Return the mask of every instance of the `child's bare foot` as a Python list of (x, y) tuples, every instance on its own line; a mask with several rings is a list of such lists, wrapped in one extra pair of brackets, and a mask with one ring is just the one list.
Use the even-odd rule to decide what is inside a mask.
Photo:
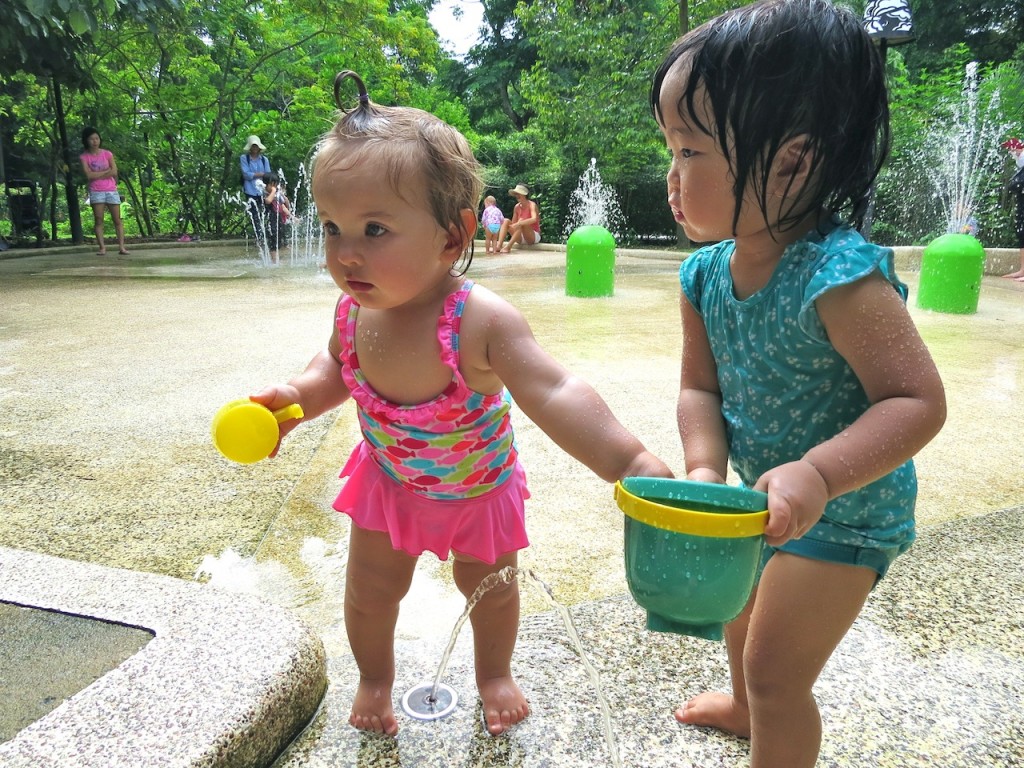
[(1004, 278), (1013, 279), (1019, 279), (1024, 277), (1024, 268), (1001, 276)]
[(499, 735), (527, 717), (531, 712), (525, 696), (511, 676), (478, 680), (478, 688), (483, 706), (483, 711), (487, 729), (492, 735)]
[(748, 708), (736, 702), (733, 696), (722, 693), (707, 692), (699, 695), (689, 700), (680, 708), (675, 711), (675, 717), (679, 722), (690, 725), (707, 726), (714, 727), (744, 738), (750, 738), (750, 718)]
[(392, 687), (390, 683), (372, 680), (360, 680), (349, 719), (349, 724), (358, 729), (392, 736), (396, 735), (399, 729), (391, 701)]

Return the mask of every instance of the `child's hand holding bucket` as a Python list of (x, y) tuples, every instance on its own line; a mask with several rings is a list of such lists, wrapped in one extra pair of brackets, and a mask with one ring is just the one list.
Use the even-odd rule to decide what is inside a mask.
[(284, 432), (278, 425), (284, 422), (304, 418), (301, 406), (293, 403), (273, 411), (263, 404), (250, 399), (238, 399), (230, 402), (221, 407), (215, 415), (211, 427), (211, 436), (218, 451), (227, 458), (238, 463), (249, 464), (265, 459), (274, 453)]
[(830, 491), (822, 475), (814, 465), (805, 460), (784, 463), (767, 471), (757, 481), (755, 488), (767, 493), (769, 517), (765, 530), (766, 544), (777, 547), (792, 539), (799, 539), (818, 523), (829, 500)]

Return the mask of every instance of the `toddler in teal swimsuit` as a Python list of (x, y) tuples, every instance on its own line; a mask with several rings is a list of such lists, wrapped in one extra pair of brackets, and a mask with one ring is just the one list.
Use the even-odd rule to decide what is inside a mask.
[(650, 104), (671, 153), (667, 202), (691, 241), (718, 243), (697, 251), (681, 265), (683, 341), (682, 376), (677, 410), (688, 478), (723, 483), (730, 462), (744, 484), (768, 493), (767, 550), (761, 577), (743, 613), (725, 629), (733, 692), (698, 694), (675, 713), (680, 722), (717, 727), (751, 739), (751, 768), (811, 768), (819, 752), (822, 725), (811, 690), (821, 670), (857, 616), (874, 584), (913, 540), (916, 480), (911, 457), (937, 433), (945, 419), (945, 396), (937, 370), (905, 307), (906, 289), (894, 276), (891, 250), (868, 244), (857, 231), (888, 146), (888, 108), (882, 61), (859, 19), (825, 0), (766, 0), (724, 14), (678, 39), (655, 75)]
[[(345, 624), (360, 679), (349, 721), (356, 728), (392, 735), (399, 730), (392, 702), (395, 622), (419, 555), (428, 549), (444, 560), (452, 552), (454, 581), (468, 598), (486, 577), (518, 562), (516, 553), (527, 545), (523, 500), (529, 495), (513, 437), (506, 388), (518, 408), (565, 450), (608, 482), (635, 475), (671, 476), (671, 471), (618, 422), (598, 393), (551, 358), (537, 343), (523, 315), (503, 299), (463, 277), (472, 259), (477, 207), (483, 188), (481, 170), (465, 138), (451, 126), (418, 109), (374, 105), (358, 75), (345, 71), (336, 78), (335, 95), (348, 78), (358, 86), (358, 105), (344, 114), (318, 147), (310, 185), (324, 232), (326, 267), (341, 291), (328, 344), (296, 378), (251, 397), (274, 410), (298, 402), (309, 420), (354, 399), (363, 437), (341, 472), (346, 479), (334, 507), (352, 518), (345, 588)], [(498, 735), (528, 715), (530, 706), (509, 669), (520, 617), (516, 581), (488, 591), (472, 611), (476, 678), (488, 732)], [(280, 426), (282, 438), (298, 423), (290, 420)]]

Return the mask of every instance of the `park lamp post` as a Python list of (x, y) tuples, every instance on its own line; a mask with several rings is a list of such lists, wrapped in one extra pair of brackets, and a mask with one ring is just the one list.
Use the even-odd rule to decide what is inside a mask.
[[(878, 44), (884, 72), (888, 46), (909, 43), (915, 39), (912, 17), (909, 0), (867, 0), (864, 13), (864, 26), (870, 38)], [(861, 227), (861, 232), (865, 239), (870, 239), (870, 234), (874, 208), (874, 187), (872, 187), (867, 208)]]
[(912, 17), (909, 0), (867, 0), (864, 15), (864, 26), (869, 36), (879, 45), (883, 63), (886, 58), (887, 48), (891, 45), (898, 45), (911, 42), (915, 39)]

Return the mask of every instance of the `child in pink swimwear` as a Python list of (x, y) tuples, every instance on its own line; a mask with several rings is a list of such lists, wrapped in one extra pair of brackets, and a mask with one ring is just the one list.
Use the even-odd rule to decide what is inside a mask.
[[(460, 591), (469, 597), (485, 577), (517, 562), (517, 551), (528, 546), (523, 503), (529, 495), (513, 438), (506, 388), (522, 411), (564, 450), (609, 482), (628, 476), (671, 476), (670, 470), (619, 423), (591, 386), (568, 372), (539, 346), (522, 314), (501, 298), (464, 277), (472, 259), (477, 203), (482, 191), (481, 169), (462, 134), (436, 117), (416, 109), (373, 105), (359, 76), (346, 70), (337, 76), (334, 95), (348, 78), (358, 86), (359, 105), (345, 112), (317, 149), (311, 187), (324, 233), (327, 269), (341, 290), (330, 340), (304, 371), (286, 384), (268, 387), (251, 398), (273, 409), (298, 402), (309, 420), (354, 399), (363, 437), (341, 472), (346, 481), (333, 507), (352, 517), (345, 597), (345, 624), (361, 678), (349, 718), (353, 727), (393, 735), (399, 730), (391, 699), (394, 679), (394, 633), (400, 602), (409, 588), (418, 556), (428, 549), (444, 561), (454, 553), (453, 576)], [(527, 699), (510, 673), (519, 620), (519, 595), (516, 581), (488, 591), (472, 611), (476, 678), (488, 732), (498, 735), (530, 714)], [(280, 425), (282, 438), (299, 423), (295, 420)]]

